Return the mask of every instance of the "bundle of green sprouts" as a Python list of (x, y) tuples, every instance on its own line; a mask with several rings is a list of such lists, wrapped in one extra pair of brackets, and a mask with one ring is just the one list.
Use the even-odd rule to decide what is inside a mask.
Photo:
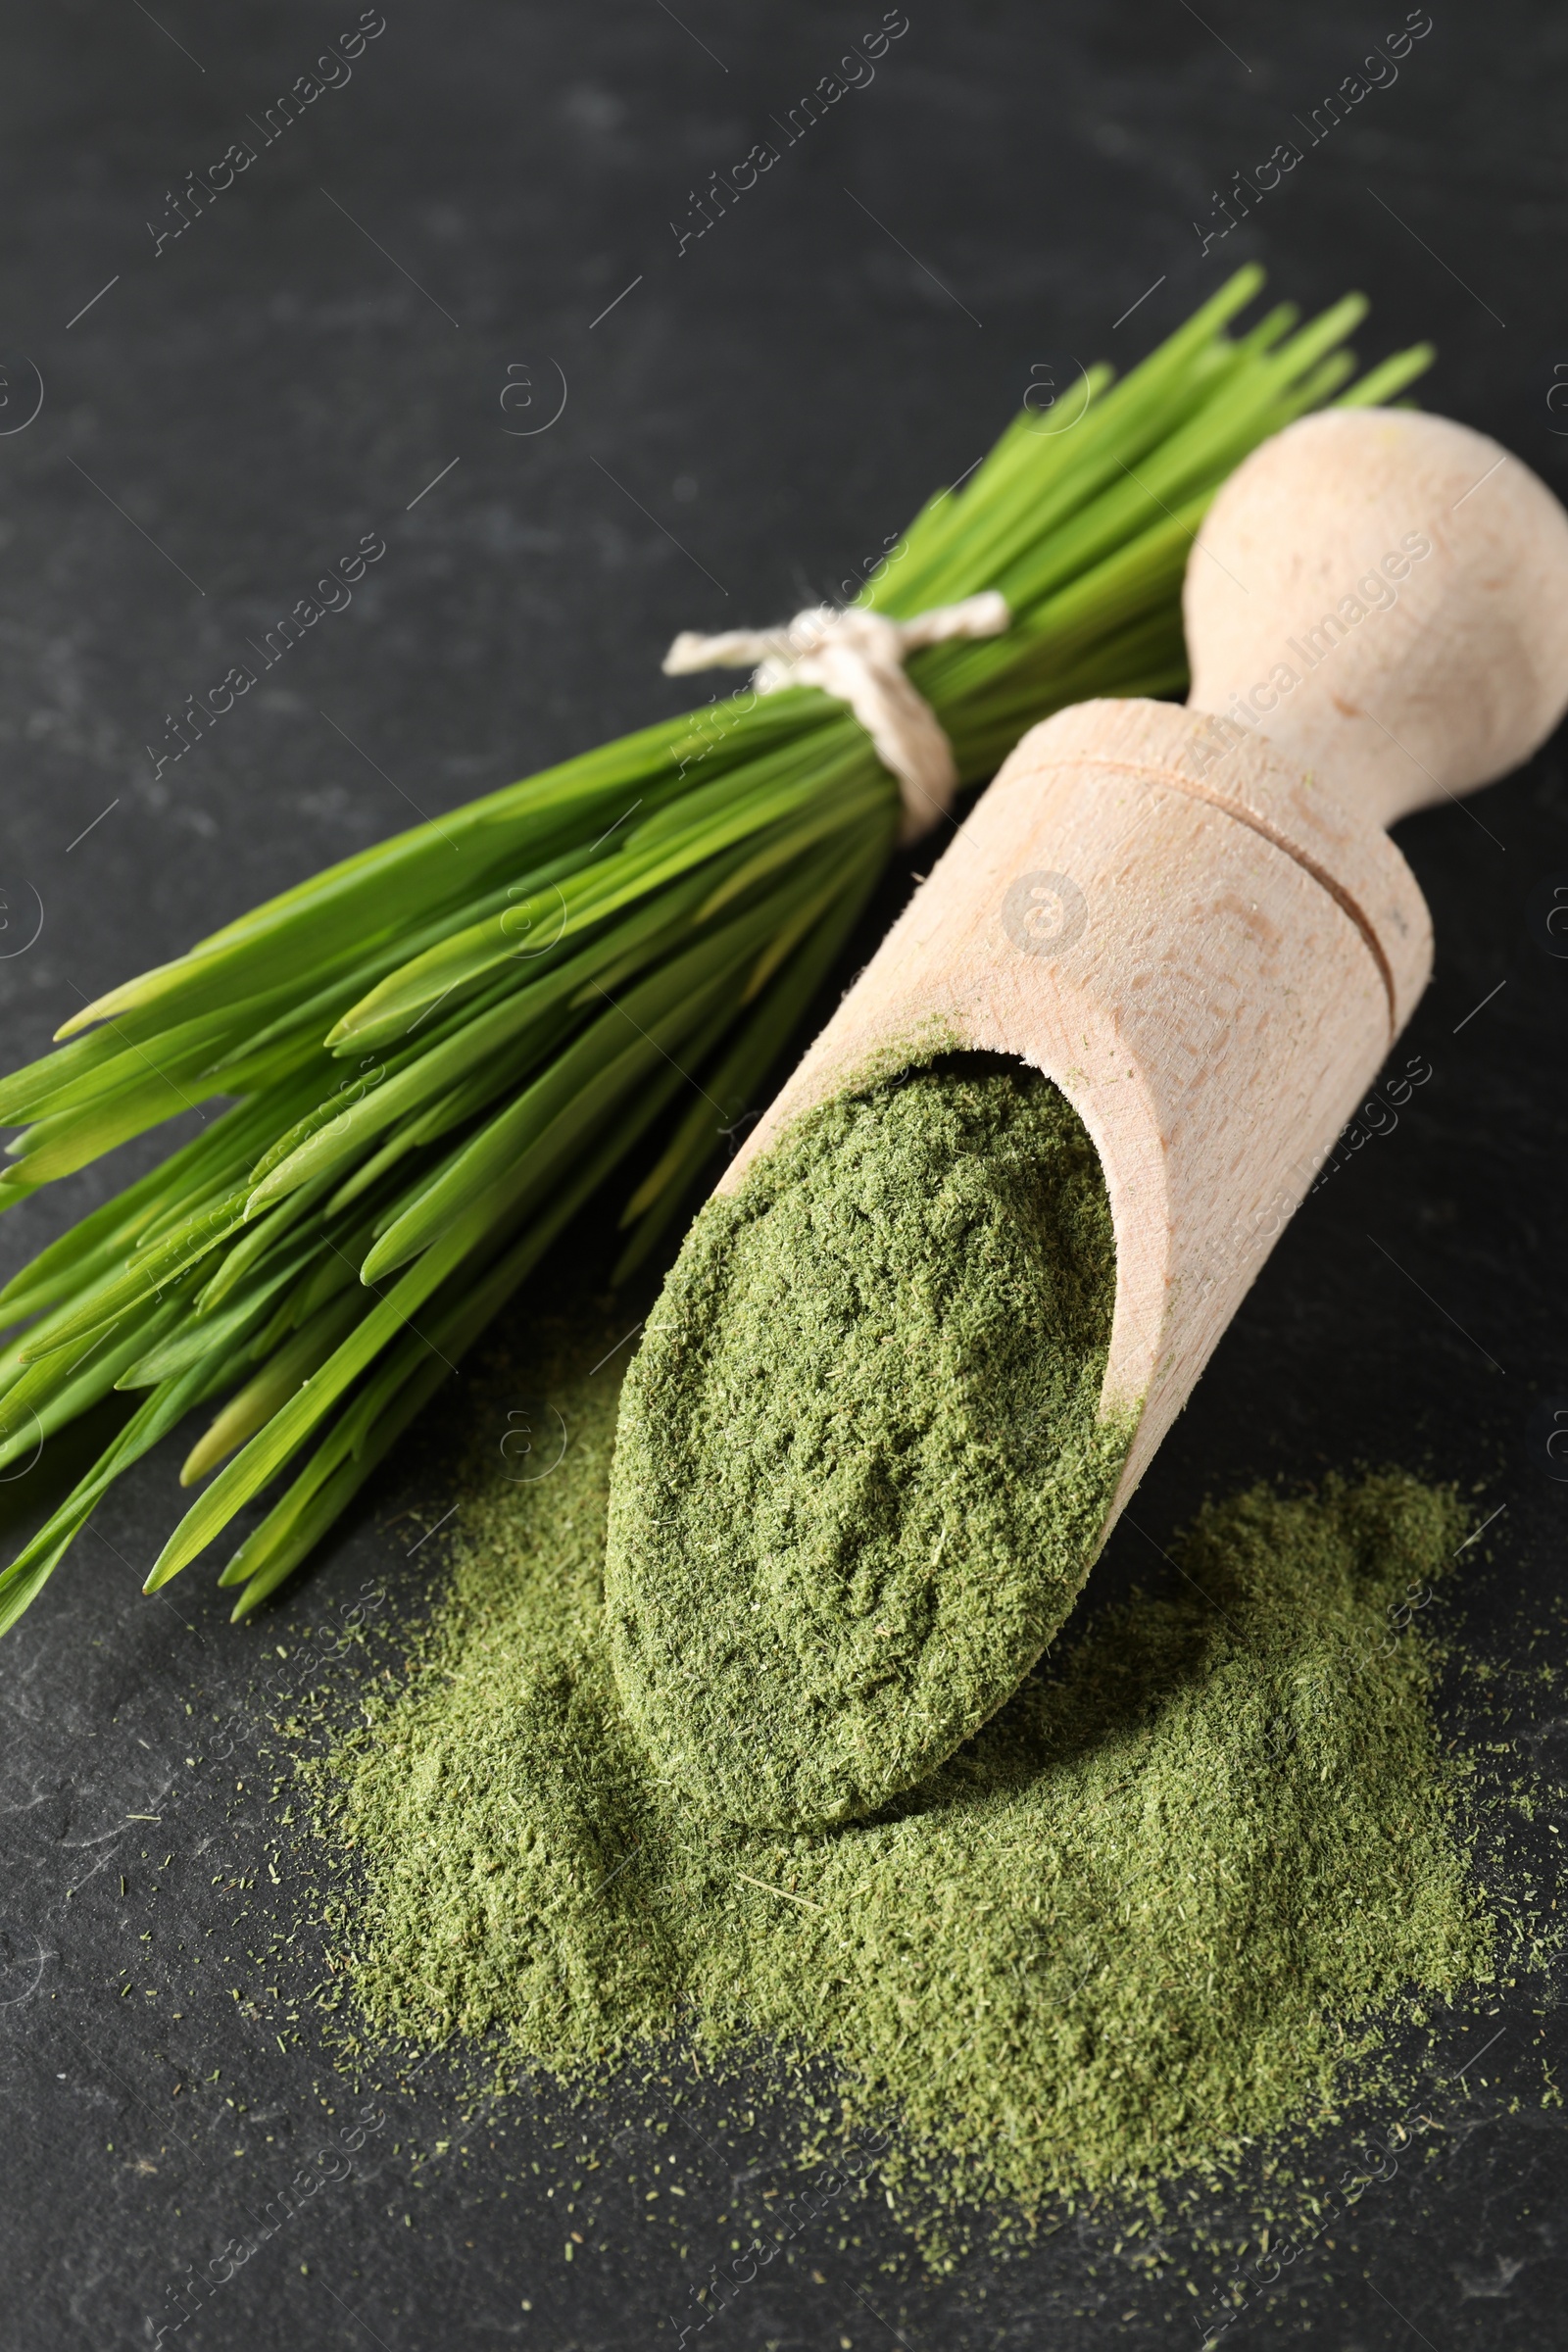
[[(0, 1124), (22, 1128), (0, 1186), (3, 1206), (195, 1104), (222, 1101), (200, 1134), (46, 1249), (0, 1293), (0, 1325), (25, 1325), (0, 1353), (0, 1471), (119, 1388), (141, 1396), (112, 1444), (0, 1578), (0, 1631), (30, 1602), (115, 1479), (199, 1405), (219, 1406), (183, 1466), (187, 1485), (224, 1465), (175, 1528), (146, 1582), (158, 1589), (290, 1469), (292, 1476), (223, 1567), (243, 1618), (298, 1566), (488, 1321), (572, 1218), (645, 1138), (656, 1154), (624, 1203), (625, 1271), (651, 1250), (791, 1035), (862, 911), (899, 831), (900, 790), (846, 707), (813, 688), (788, 687), (656, 724), (344, 860), (89, 1005), (64, 1025), (61, 1049), (0, 1083)], [(1185, 677), (1178, 590), (1193, 532), (1218, 484), (1257, 443), (1324, 402), (1389, 400), (1427, 364), (1425, 349), (1394, 357), (1347, 392), (1356, 365), (1342, 343), (1365, 307), (1350, 297), (1302, 329), (1286, 306), (1237, 339), (1223, 330), (1262, 280), (1245, 270), (1119, 384), (1100, 367), (1053, 413), (1020, 415), (964, 485), (932, 498), (858, 600), (899, 617), (996, 587), (1014, 615), (1005, 635), (917, 653), (909, 675), (940, 716), (966, 783), (989, 775), (1026, 726), (1088, 695), (1174, 693)]]

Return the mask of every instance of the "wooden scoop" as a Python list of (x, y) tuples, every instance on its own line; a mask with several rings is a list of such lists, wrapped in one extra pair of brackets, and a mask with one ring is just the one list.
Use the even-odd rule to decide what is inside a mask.
[(719, 1182), (729, 1193), (796, 1118), (824, 1100), (952, 1049), (1014, 1055), (1049, 1075), (1080, 1113), (1103, 1163), (1117, 1247), (1115, 1306), (1102, 1411), (1137, 1411), (1137, 1428), (1104, 1530), (1108, 1534), (1278, 1236), (1372, 1082), (1428, 982), (1432, 958), (1431, 917), (1410, 871), (1383, 829), (1403, 813), (1490, 783), (1527, 759), (1568, 705), (1568, 514), (1533, 473), (1489, 439), (1444, 418), (1374, 409), (1304, 417), (1250, 456), (1217, 497), (1190, 558), (1183, 600), (1194, 679), (1190, 706), (1102, 700), (1065, 710), (1025, 736)]

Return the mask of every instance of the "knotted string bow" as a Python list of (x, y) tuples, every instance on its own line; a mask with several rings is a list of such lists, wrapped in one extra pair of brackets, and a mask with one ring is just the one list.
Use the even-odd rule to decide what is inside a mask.
[(755, 663), (754, 688), (760, 695), (792, 685), (815, 686), (847, 705), (869, 736), (881, 762), (899, 781), (904, 807), (901, 841), (914, 842), (947, 813), (959, 779), (950, 741), (931, 706), (908, 679), (903, 663), (915, 650), (957, 638), (978, 639), (1004, 633), (1012, 616), (1004, 595), (994, 589), (901, 620), (861, 608), (808, 607), (783, 626), (706, 635), (686, 630), (676, 637), (662, 663), (665, 674), (687, 674), (714, 666), (737, 667)]

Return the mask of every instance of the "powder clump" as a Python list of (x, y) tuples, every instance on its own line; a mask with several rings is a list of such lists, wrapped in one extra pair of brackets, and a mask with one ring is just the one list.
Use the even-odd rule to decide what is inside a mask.
[(607, 1598), (612, 1653), (624, 1709), (660, 1767), (710, 1812), (759, 1825), (809, 1828), (864, 1815), (926, 1777), (1005, 1700), (1065, 1618), (1095, 1553), (1131, 1430), (1098, 1418), (1114, 1297), (1114, 1245), (1103, 1176), (1088, 1133), (1059, 1091), (1025, 1064), (964, 1054), (817, 1108), (751, 1170), (740, 1192), (705, 1205), (666, 1283), (624, 1387), (610, 1521)]
[(897, 2115), (927, 2175), (1036, 2210), (1051, 2198), (1160, 2179), (1232, 2156), (1254, 2134), (1338, 2114), (1348, 2091), (1375, 2082), (1379, 2034), (1490, 1977), (1497, 1937), (1474, 1886), (1455, 1809), (1463, 1769), (1444, 1759), (1432, 1718), (1434, 1588), (1466, 1524), (1452, 1495), (1393, 1472), (1286, 1498), (1259, 1488), (1206, 1510), (1180, 1540), (1168, 1595), (1134, 1597), (1073, 1629), (974, 1740), (876, 1820), (807, 1835), (749, 1830), (702, 1815), (648, 1763), (619, 1704), (603, 1621), (603, 1531), (614, 1430), (616, 1365), (600, 1363), (620, 1329), (575, 1318), (529, 1364), (571, 1435), (559, 1469), (517, 1485), (493, 1456), (466, 1481), (447, 1590), (398, 1683), (375, 1681), (324, 1769), (325, 1831), (359, 1865), (331, 1934), (348, 1975), (337, 1980), (376, 2034), (421, 2043), (483, 2038), (501, 2068), (546, 2067), (579, 2082), (679, 2037), (835, 2061), (848, 2128)]

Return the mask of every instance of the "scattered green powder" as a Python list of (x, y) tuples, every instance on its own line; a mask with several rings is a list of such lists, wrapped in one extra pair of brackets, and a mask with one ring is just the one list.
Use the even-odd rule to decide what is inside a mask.
[(817, 1109), (756, 1165), (736, 1197), (710, 1200), (685, 1240), (624, 1388), (610, 1521), (606, 1598), (615, 1675), (627, 1713), (662, 1772), (711, 1812), (756, 1825), (813, 1828), (862, 1815), (926, 1778), (1008, 1697), (1065, 1618), (1095, 1553), (1131, 1430), (1097, 1419), (1115, 1296), (1113, 1231), (1100, 1159), (1078, 1116), (1052, 1083), (1019, 1062), (965, 1054)]
[(1073, 1626), (999, 1715), (926, 1784), (868, 1822), (806, 1835), (747, 1831), (704, 1816), (650, 1763), (619, 1703), (604, 1627), (603, 1539), (615, 1423), (614, 1364), (589, 1372), (611, 1342), (578, 1322), (529, 1367), (565, 1419), (570, 1445), (552, 1477), (516, 1486), (493, 1460), (469, 1478), (443, 1599), (414, 1641), (405, 1682), (376, 1696), (327, 1763), (326, 1830), (357, 1861), (336, 1939), (372, 2033), (423, 2042), (487, 2037), (502, 2070), (543, 2067), (585, 2084), (683, 2035), (841, 2066), (848, 2122), (902, 2115), (900, 2143), (925, 2171), (1033, 2210), (1054, 2195), (1158, 2180), (1225, 2157), (1271, 2127), (1325, 2120), (1359, 2083), (1382, 2030), (1490, 1976), (1494, 1934), (1471, 1888), (1453, 1809), (1457, 1767), (1443, 1762), (1428, 1705), (1436, 1663), (1429, 1586), (1455, 1548), (1465, 1518), (1451, 1495), (1393, 1473), (1285, 1500), (1260, 1488), (1205, 1512), (1178, 1544), (1175, 1598), (1139, 1598)]

